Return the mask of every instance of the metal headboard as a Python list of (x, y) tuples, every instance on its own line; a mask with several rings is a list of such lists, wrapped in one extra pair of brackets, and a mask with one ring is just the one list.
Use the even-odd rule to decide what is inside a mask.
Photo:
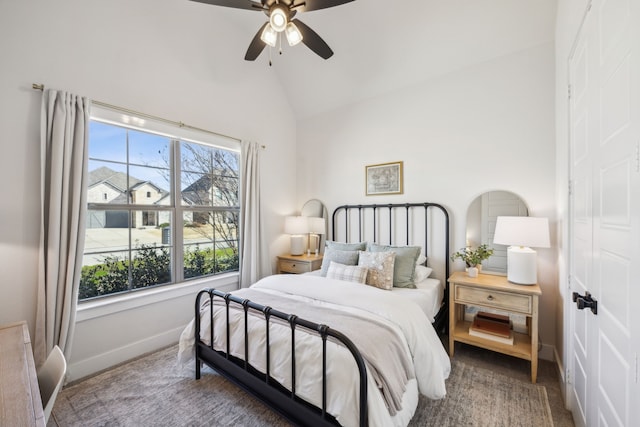
[[(426, 202), (422, 203), (380, 204), (354, 205), (344, 205), (336, 207), (332, 216), (332, 239), (338, 241), (350, 242), (355, 236), (354, 229), (356, 230), (358, 241), (369, 241), (384, 244), (418, 244), (411, 241), (412, 219), (416, 221), (411, 214), (414, 209), (423, 211), (422, 219), (424, 223), (424, 244), (420, 245), (424, 248), (425, 256), (429, 257), (429, 239), (430, 223), (432, 216), (431, 209), (438, 209), (444, 216), (444, 244), (445, 248), (444, 255), (448, 258), (450, 251), (449, 232), (449, 213), (441, 204)], [(404, 241), (398, 241), (403, 237), (398, 230), (398, 220), (401, 219), (397, 212), (404, 217)], [(450, 273), (449, 264), (447, 260), (445, 268), (446, 281)], [(353, 210), (357, 210), (356, 225), (353, 224), (354, 216), (349, 214)], [(387, 211), (386, 219), (387, 223), (383, 225), (382, 211)], [(338, 222), (341, 216), (344, 221), (344, 228), (339, 228)], [(388, 240), (384, 242), (381, 241), (383, 233), (388, 233)], [(371, 222), (371, 227), (366, 227), (368, 218)]]
[[(447, 280), (450, 274), (449, 258), (450, 254), (450, 224), (448, 211), (440, 204), (428, 202), (420, 203), (374, 204), (343, 205), (335, 208), (332, 217), (332, 239), (341, 242), (363, 241), (394, 245), (419, 245), (423, 247), (425, 256), (429, 257), (432, 252), (430, 234), (431, 229), (435, 233), (442, 233), (444, 252), (438, 255), (443, 256), (444, 268), (444, 307), (448, 301), (448, 285)], [(441, 212), (443, 227), (435, 226), (434, 213)], [(417, 242), (416, 233), (424, 232), (424, 242)], [(446, 318), (437, 318), (439, 326), (446, 328)]]

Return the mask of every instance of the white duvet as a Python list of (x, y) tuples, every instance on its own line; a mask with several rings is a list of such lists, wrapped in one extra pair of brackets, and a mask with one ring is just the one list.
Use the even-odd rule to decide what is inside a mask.
[[(252, 289), (294, 299), (299, 302), (331, 307), (364, 317), (386, 322), (401, 336), (413, 365), (414, 371), (404, 393), (402, 410), (391, 417), (372, 377), (368, 374), (368, 408), (369, 426), (406, 426), (414, 414), (418, 401), (418, 392), (432, 399), (445, 397), (445, 381), (450, 371), (450, 360), (429, 320), (419, 306), (398, 295), (369, 286), (315, 276), (299, 275), (273, 275), (265, 278), (253, 285)], [(327, 351), (331, 359), (327, 367), (328, 398), (327, 409), (343, 426), (358, 426), (358, 399), (359, 382), (356, 365), (350, 353), (344, 347), (328, 342)], [(315, 335), (296, 332), (296, 394), (317, 406), (321, 406), (322, 399), (321, 374), (322, 361), (321, 340)], [(287, 388), (291, 388), (291, 332), (288, 326), (273, 325), (270, 329), (271, 355), (270, 372), (273, 377)], [(262, 372), (266, 371), (264, 351), (264, 319), (250, 317), (250, 328), (249, 362)], [(232, 328), (231, 355), (244, 358), (244, 314), (232, 311), (232, 317), (238, 324)], [(192, 359), (194, 342), (194, 321), (185, 328), (180, 338), (179, 359), (183, 364)], [(226, 349), (225, 310), (216, 310), (214, 317), (216, 328), (214, 346), (216, 350)], [(201, 335), (205, 343), (209, 344), (210, 324), (208, 315), (201, 318)], [(339, 331), (339, 325), (331, 325), (329, 318), (326, 323)], [(243, 290), (232, 292), (241, 297)]]

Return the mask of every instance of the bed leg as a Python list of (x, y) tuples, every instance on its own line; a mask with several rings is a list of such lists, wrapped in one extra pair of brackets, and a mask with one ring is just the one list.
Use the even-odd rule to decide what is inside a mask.
[(195, 361), (195, 379), (198, 380), (201, 378), (201, 371), (202, 363), (196, 356)]

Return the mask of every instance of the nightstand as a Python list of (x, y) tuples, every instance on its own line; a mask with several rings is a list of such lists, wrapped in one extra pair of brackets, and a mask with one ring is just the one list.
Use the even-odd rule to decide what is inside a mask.
[[(538, 356), (538, 308), (541, 291), (539, 285), (519, 285), (508, 282), (507, 278), (503, 276), (481, 274), (474, 278), (469, 277), (465, 272), (456, 272), (447, 280), (450, 284), (449, 297), (449, 354), (453, 358), (456, 341), (483, 348), (527, 360), (531, 361), (531, 380), (534, 384), (537, 378)], [(471, 322), (464, 320), (465, 305), (477, 306), (511, 314), (525, 315), (527, 333), (513, 332), (514, 338), (514, 344), (506, 344), (480, 337), (469, 335), (469, 328)]]
[(316, 255), (284, 255), (278, 256), (277, 269), (278, 274), (286, 273), (293, 274), (297, 274), (314, 271), (321, 268), (323, 256), (322, 254)]

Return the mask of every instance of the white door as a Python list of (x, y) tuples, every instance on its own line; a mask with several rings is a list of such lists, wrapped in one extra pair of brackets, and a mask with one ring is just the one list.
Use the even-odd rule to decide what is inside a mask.
[(588, 308), (581, 310), (572, 302), (567, 305), (570, 335), (568, 339), (569, 363), (567, 400), (577, 426), (640, 426), (640, 387), (638, 383), (638, 354), (640, 350), (640, 311), (634, 306), (640, 299), (640, 100), (640, 21), (639, 0), (593, 0), (576, 41), (569, 63), (570, 87), (570, 171), (571, 176), (570, 207), (570, 295), (575, 292), (583, 297), (588, 291), (597, 302), (597, 315)]

